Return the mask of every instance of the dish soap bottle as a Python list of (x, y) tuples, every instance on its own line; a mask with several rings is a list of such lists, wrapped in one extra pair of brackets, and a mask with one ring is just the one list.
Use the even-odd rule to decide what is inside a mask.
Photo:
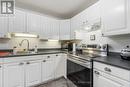
[(17, 47), (15, 45), (13, 48), (13, 53), (14, 55), (17, 54)]
[(35, 45), (34, 52), (37, 53), (38, 53), (37, 45), (36, 47)]

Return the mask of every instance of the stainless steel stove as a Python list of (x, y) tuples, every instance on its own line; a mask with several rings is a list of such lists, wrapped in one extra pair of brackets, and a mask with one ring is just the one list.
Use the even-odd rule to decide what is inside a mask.
[(69, 53), (68, 55), (67, 70), (67, 75), (68, 79), (70, 79), (75, 84), (79, 87), (92, 87), (92, 60), (93, 58), (97, 58), (103, 56), (107, 56), (108, 52), (108, 46), (107, 44), (103, 45), (99, 45), (95, 44), (97, 45), (93, 44), (95, 45), (91, 44), (93, 45), (86, 45), (86, 47), (82, 48), (82, 52), (83, 50), (82, 54), (74, 53)]

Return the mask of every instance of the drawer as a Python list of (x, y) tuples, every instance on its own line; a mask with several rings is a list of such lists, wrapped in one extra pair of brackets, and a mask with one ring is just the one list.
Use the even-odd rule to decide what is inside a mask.
[(53, 54), (43, 55), (43, 58), (48, 59), (53, 59), (57, 57), (61, 57), (63, 55), (60, 53), (56, 54)]
[(4, 65), (5, 63), (9, 63), (18, 62), (25, 61), (38, 60), (42, 59), (42, 56), (40, 55), (36, 55), (32, 56), (24, 56), (14, 57), (4, 58), (3, 61)]
[(110, 65), (97, 62), (94, 62), (94, 69), (97, 69), (109, 74), (110, 74), (121, 79), (128, 81), (130, 81), (130, 71), (116, 67)]

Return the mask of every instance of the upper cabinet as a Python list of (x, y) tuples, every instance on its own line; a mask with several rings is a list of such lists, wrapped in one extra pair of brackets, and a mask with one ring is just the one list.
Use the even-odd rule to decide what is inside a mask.
[(72, 18), (71, 19), (71, 39), (80, 39), (78, 38), (77, 37), (78, 33), (77, 35), (78, 31), (82, 30), (86, 30), (85, 29), (84, 25), (87, 24), (92, 24), (96, 22), (98, 22), (101, 17), (100, 10), (100, 2), (98, 2), (89, 7), (85, 10)]
[(71, 39), (77, 39), (75, 38), (76, 32), (77, 31), (81, 29), (81, 15), (80, 14), (78, 15), (74, 16), (76, 17), (71, 18), (71, 35), (70, 33), (71, 37), (70, 35)]
[(68, 19), (66, 20), (60, 20), (60, 40), (69, 40), (70, 38), (70, 20)]
[(28, 12), (27, 15), (27, 32), (30, 33), (39, 34), (41, 26), (41, 16), (34, 13)]
[(101, 9), (102, 23), (102, 32), (104, 36), (117, 35), (130, 33), (130, 31), (128, 27), (130, 24), (129, 25), (130, 21), (128, 20), (129, 18), (129, 13), (128, 15), (129, 11), (128, 13), (129, 9), (128, 8), (129, 0), (113, 0), (115, 1), (111, 0), (100, 0), (101, 5)]
[(9, 31), (10, 33), (15, 32), (20, 33), (27, 32), (26, 25), (26, 12), (21, 10), (16, 9), (15, 12), (15, 14), (10, 16), (9, 17)]
[(8, 16), (1, 16), (0, 19), (0, 37), (6, 37), (6, 35), (8, 32)]
[(101, 6), (99, 1), (97, 2), (91, 6), (87, 8), (87, 9), (82, 12), (81, 12), (80, 16), (81, 14), (81, 26), (82, 24), (83, 26), (84, 22), (93, 23), (98, 19), (101, 18), (101, 9), (100, 11), (101, 7), (100, 9)]
[(50, 28), (51, 26), (50, 31), (50, 37), (47, 39), (54, 39), (55, 41), (55, 39), (58, 40), (59, 40), (59, 28), (60, 30), (59, 24), (59, 20), (53, 19), (49, 22), (51, 22), (50, 25), (51, 23)]
[(43, 16), (41, 19), (41, 28), (39, 33), (40, 37), (40, 39), (54, 39), (58, 40), (59, 38), (59, 20), (54, 19), (46, 17)]

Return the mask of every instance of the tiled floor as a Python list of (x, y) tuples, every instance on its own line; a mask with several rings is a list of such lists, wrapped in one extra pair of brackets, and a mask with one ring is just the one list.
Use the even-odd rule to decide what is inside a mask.
[(44, 85), (34, 86), (37, 87), (77, 87), (69, 80), (67, 80), (63, 78), (61, 78), (56, 80), (43, 84)]

